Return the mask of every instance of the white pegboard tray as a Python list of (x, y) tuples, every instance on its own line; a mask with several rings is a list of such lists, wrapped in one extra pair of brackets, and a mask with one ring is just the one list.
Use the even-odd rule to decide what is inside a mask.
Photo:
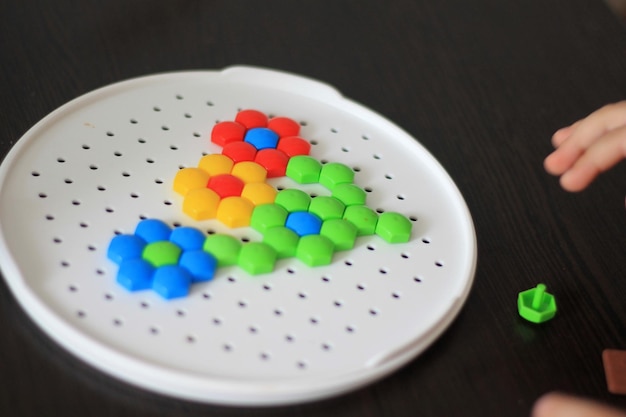
[[(336, 395), (377, 380), (410, 361), (434, 341), (455, 318), (469, 294), (476, 266), (476, 241), (471, 217), (460, 193), (443, 168), (415, 139), (383, 117), (345, 98), (327, 84), (289, 74), (251, 67), (233, 67), (220, 71), (181, 72), (142, 77), (110, 85), (73, 100), (41, 120), (20, 139), (0, 166), (0, 264), (4, 277), (18, 301), (37, 324), (60, 345), (98, 369), (140, 387), (176, 397), (204, 402), (243, 405), (271, 405), (301, 402)], [(196, 166), (203, 154), (222, 151), (207, 139), (215, 122), (233, 119), (239, 109), (250, 108), (301, 122), (301, 136), (312, 142), (311, 156), (321, 160), (343, 163), (355, 169), (355, 183), (367, 190), (367, 205), (374, 209), (400, 212), (413, 220), (412, 240), (403, 244), (389, 244), (376, 236), (360, 237), (353, 250), (335, 253), (332, 265), (310, 268), (294, 258), (279, 261), (274, 272), (254, 277), (235, 267), (219, 268), (213, 281), (193, 286), (190, 296), (166, 302), (151, 291), (130, 293), (115, 283), (116, 265), (106, 259), (106, 247), (115, 233), (131, 233), (141, 217), (159, 218), (174, 226), (189, 225), (210, 232), (228, 233), (244, 240), (261, 239), (251, 228), (229, 229), (216, 221), (195, 222), (181, 212), (181, 197), (172, 191), (172, 179), (180, 167)], [(274, 186), (298, 187), (291, 179), (272, 179)], [(322, 186), (309, 186), (306, 191), (324, 194)]]

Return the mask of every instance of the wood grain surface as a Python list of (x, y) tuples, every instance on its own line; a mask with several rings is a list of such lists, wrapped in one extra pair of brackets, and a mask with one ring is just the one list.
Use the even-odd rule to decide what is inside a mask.
[[(418, 139), (440, 161), (463, 193), (475, 221), (479, 251), (475, 284), (466, 306), (448, 331), (425, 353), (386, 379), (349, 394), (319, 402), (278, 408), (244, 408), (203, 405), (163, 397), (126, 385), (99, 372), (70, 355), (44, 335), (26, 315), (5, 284), (0, 279), (0, 416), (38, 416), (329, 416), (436, 416), (527, 417), (534, 401), (545, 392), (557, 390), (593, 398), (626, 409), (626, 397), (608, 393), (600, 355), (604, 348), (626, 349), (626, 172), (624, 164), (605, 174), (585, 192), (570, 195), (560, 189), (556, 180), (543, 172), (542, 161), (549, 152), (552, 131), (582, 117), (604, 104), (626, 98), (626, 28), (600, 0), (418, 0), (406, 1), (340, 0), (336, 1), (148, 0), (28, 0), (0, 2), (0, 159), (31, 126), (63, 103), (94, 89), (126, 78), (168, 71), (221, 68), (241, 63), (293, 72), (327, 82), (347, 96), (386, 116)], [(559, 312), (553, 320), (539, 327), (523, 321), (516, 312), (517, 293), (544, 281), (559, 302)]]

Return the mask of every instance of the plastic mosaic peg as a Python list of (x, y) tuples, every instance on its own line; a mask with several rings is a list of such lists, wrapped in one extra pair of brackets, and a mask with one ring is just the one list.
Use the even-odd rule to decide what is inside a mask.
[(271, 227), (263, 233), (263, 242), (272, 247), (276, 252), (278, 258), (287, 258), (294, 257), (296, 253), (296, 249), (300, 238), (296, 232), (283, 226)]
[(412, 225), (409, 219), (399, 213), (391, 212), (383, 212), (379, 217), (376, 225), (375, 232), (376, 234), (385, 240), (390, 243), (404, 243), (409, 241), (411, 232)]
[(363, 189), (359, 187), (354, 184), (348, 183), (343, 183), (335, 186), (332, 191), (332, 197), (333, 197), (342, 202), (345, 206), (362, 205), (366, 204), (366, 193)]
[(254, 206), (251, 201), (243, 197), (231, 196), (221, 200), (218, 206), (216, 217), (222, 223), (230, 228), (236, 228), (249, 226)]
[(289, 163), (289, 155), (278, 149), (269, 148), (265, 149), (259, 150), (255, 156), (254, 161), (262, 166), (266, 169), (268, 178), (273, 178), (285, 176), (288, 163)]
[(266, 127), (268, 123), (268, 117), (264, 113), (257, 110), (251, 109), (246, 109), (238, 112), (234, 121), (244, 126), (245, 129), (249, 129), (262, 127)]
[(301, 137), (297, 136), (290, 136), (286, 137), (281, 137), (278, 142), (277, 149), (283, 152), (289, 157), (309, 155), (311, 148), (311, 144), (307, 141)]
[(176, 265), (167, 265), (155, 270), (152, 280), (152, 289), (158, 294), (167, 299), (177, 298), (187, 296), (191, 287), (192, 279), (190, 272), (183, 268)]
[(311, 157), (304, 155), (299, 155), (291, 158), (286, 168), (286, 174), (288, 177), (301, 184), (310, 184), (319, 182), (320, 174), (323, 165), (317, 160)]
[(183, 168), (176, 173), (173, 186), (174, 191), (183, 196), (187, 195), (192, 190), (199, 188), (205, 187), (208, 182), (210, 177), (207, 172), (199, 168)]
[(289, 213), (283, 206), (276, 204), (264, 204), (255, 207), (251, 217), (250, 226), (262, 234), (266, 234), (270, 229), (284, 226)]
[(324, 236), (317, 234), (312, 234), (301, 237), (296, 248), (296, 257), (305, 264), (312, 267), (331, 264), (334, 251), (335, 250), (334, 245), (330, 239)]
[(298, 135), (300, 131), (300, 126), (297, 122), (292, 119), (285, 117), (274, 117), (268, 121), (268, 128), (272, 130), (278, 134), (281, 138), (285, 137), (289, 137)]
[(357, 236), (357, 227), (349, 221), (342, 219), (329, 219), (331, 220), (324, 221), (320, 230), (320, 235), (327, 237), (334, 245), (334, 250), (339, 251), (348, 250), (353, 248), (355, 244)]
[(211, 141), (222, 147), (223, 147), (229, 143), (242, 141), (244, 137), (246, 129), (243, 125), (237, 122), (225, 121), (226, 122), (221, 122), (215, 125), (211, 133)]
[(118, 283), (129, 291), (133, 292), (136, 291), (149, 290), (152, 286), (152, 282), (155, 269), (151, 264), (140, 257), (126, 260), (120, 263), (116, 279)]
[(199, 188), (189, 191), (185, 196), (183, 203), (182, 211), (191, 218), (198, 221), (212, 219), (216, 217), (218, 208), (221, 198), (216, 192), (208, 188)]
[(245, 198), (251, 202), (255, 207), (259, 205), (273, 203), (277, 194), (277, 190), (269, 184), (262, 182), (257, 183), (250, 183), (245, 185), (242, 191), (241, 196)]
[(602, 359), (608, 391), (613, 394), (617, 394), (626, 395), (626, 350), (610, 349), (604, 349), (602, 353)]
[(320, 170), (319, 182), (327, 188), (332, 191), (337, 185), (347, 183), (352, 183), (354, 179), (354, 171), (349, 167), (340, 163), (328, 163), (323, 165), (321, 171)]
[(210, 154), (202, 157), (198, 164), (198, 168), (204, 171), (210, 176), (216, 176), (222, 174), (230, 174), (235, 162), (232, 158), (226, 155), (220, 154)]
[(255, 157), (257, 153), (257, 148), (253, 144), (246, 142), (232, 142), (224, 146), (222, 150), (222, 155), (229, 157), (234, 163), (245, 161), (254, 161)]
[(169, 241), (157, 241), (148, 244), (144, 247), (141, 257), (156, 268), (168, 265), (176, 265), (183, 250), (175, 244)]
[(155, 219), (145, 219), (136, 226), (135, 233), (136, 236), (143, 239), (147, 243), (155, 242), (160, 241), (165, 241), (169, 239), (171, 232), (171, 228), (165, 223), (159, 220)]
[(278, 192), (274, 202), (284, 208), (289, 212), (304, 211), (308, 211), (309, 206), (311, 202), (311, 198), (308, 194), (301, 190), (297, 189), (286, 189)]
[(229, 174), (224, 174), (216, 176), (210, 178), (207, 184), (207, 187), (217, 193), (220, 198), (223, 199), (227, 197), (240, 196), (245, 184), (241, 179), (233, 175)]
[(258, 182), (265, 182), (267, 175), (267, 170), (261, 165), (255, 162), (251, 161), (242, 161), (244, 162), (239, 162), (234, 165), (231, 171), (231, 175), (240, 179), (246, 184)]
[(549, 320), (555, 316), (557, 310), (556, 301), (553, 295), (546, 292), (546, 284), (538, 284), (536, 287), (519, 293), (518, 298), (518, 311), (521, 317), (534, 323), (542, 323)]
[(260, 128), (254, 128), (247, 131), (244, 137), (244, 142), (248, 143), (254, 146), (257, 150), (268, 149), (272, 149), (276, 148), (279, 139), (279, 135), (271, 129), (259, 127)]
[(252, 275), (267, 273), (272, 272), (277, 258), (277, 252), (272, 246), (264, 242), (252, 242), (242, 246), (238, 259), (238, 266)]
[(192, 282), (208, 281), (212, 279), (215, 271), (217, 268), (217, 259), (211, 254), (201, 249), (187, 250), (182, 254), (179, 261), (179, 265), (190, 272), (192, 276)]
[(203, 250), (213, 255), (216, 259), (220, 267), (224, 266), (235, 265), (237, 261), (242, 244), (240, 241), (232, 236), (220, 234), (216, 234), (207, 237), (203, 246)]
[(312, 199), (309, 205), (308, 212), (314, 214), (323, 221), (334, 219), (341, 219), (345, 210), (345, 205), (340, 201), (334, 197), (330, 196), (319, 196)]
[(293, 212), (288, 215), (284, 226), (294, 231), (298, 236), (315, 235), (319, 234), (322, 226), (322, 221), (319, 217), (312, 213), (301, 211), (303, 212)]
[(135, 235), (118, 235), (112, 239), (108, 247), (107, 253), (107, 257), (114, 262), (119, 265), (129, 260), (140, 258), (147, 243), (143, 238)]
[(197, 229), (190, 227), (182, 227), (182, 226), (174, 229), (171, 233), (169, 239), (170, 241), (179, 247), (184, 251), (190, 251), (199, 250), (203, 247), (205, 239), (205, 235)]
[(354, 224), (357, 229), (357, 235), (362, 236), (372, 235), (376, 232), (376, 228), (378, 221), (378, 214), (370, 208), (363, 205), (353, 205), (346, 207), (343, 218)]

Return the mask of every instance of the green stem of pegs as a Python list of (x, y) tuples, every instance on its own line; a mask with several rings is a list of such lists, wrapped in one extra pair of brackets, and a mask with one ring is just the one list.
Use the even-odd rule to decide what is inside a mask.
[(538, 284), (534, 293), (532, 303), (532, 308), (536, 310), (538, 310), (541, 306), (546, 288), (546, 285), (542, 284)]

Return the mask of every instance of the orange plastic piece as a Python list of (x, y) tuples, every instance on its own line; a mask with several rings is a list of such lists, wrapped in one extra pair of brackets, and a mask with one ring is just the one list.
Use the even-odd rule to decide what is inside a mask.
[(220, 175), (210, 178), (207, 185), (208, 188), (214, 191), (218, 194), (220, 198), (224, 198), (234, 196), (240, 196), (244, 186), (244, 182), (240, 179), (232, 175), (228, 174), (223, 174), (225, 175)]
[(246, 129), (242, 124), (235, 122), (229, 121), (225, 121), (217, 124), (213, 127), (211, 134), (211, 141), (222, 147), (231, 142), (243, 141)]
[(277, 149), (283, 151), (287, 156), (291, 157), (299, 155), (307, 155), (310, 153), (311, 145), (308, 141), (298, 136), (288, 136), (280, 139), (277, 146)]
[(229, 197), (221, 200), (218, 206), (216, 215), (217, 219), (230, 228), (244, 227), (250, 225), (250, 220), (254, 206), (252, 202), (246, 198), (240, 197)]
[(192, 190), (199, 188), (205, 188), (209, 180), (209, 175), (201, 169), (197, 168), (183, 168), (177, 172), (174, 179), (173, 186), (174, 191), (183, 196), (184, 196)]
[(300, 130), (300, 126), (297, 122), (292, 119), (285, 117), (275, 117), (269, 120), (267, 127), (275, 132), (281, 137), (294, 136), (298, 135)]
[(195, 220), (206, 220), (215, 218), (220, 200), (219, 194), (207, 188), (198, 188), (190, 191), (185, 197), (183, 203), (183, 212)]
[(234, 164), (233, 160), (226, 155), (216, 154), (210, 154), (202, 157), (198, 163), (198, 167), (207, 173), (211, 176), (215, 176), (230, 173)]
[(267, 127), (268, 117), (263, 113), (257, 110), (249, 109), (238, 111), (235, 121), (243, 125), (246, 129), (250, 129), (260, 127)]
[(266, 169), (268, 178), (280, 177), (285, 175), (287, 165), (289, 161), (289, 157), (283, 152), (277, 149), (268, 148), (258, 151), (256, 156), (255, 161)]
[(222, 154), (227, 156), (232, 159), (235, 163), (245, 161), (254, 161), (257, 150), (251, 143), (243, 142), (233, 142), (226, 145), (222, 150)]
[(259, 182), (265, 182), (267, 175), (267, 170), (262, 166), (255, 162), (249, 161), (245, 161), (236, 163), (231, 171), (231, 175), (232, 175), (242, 180), (245, 184)]
[(602, 353), (603, 366), (605, 371), (605, 375), (608, 391), (613, 394), (617, 394), (626, 395), (626, 350), (610, 349), (604, 349)]
[(254, 206), (265, 204), (273, 203), (277, 194), (277, 190), (269, 184), (264, 182), (258, 182), (256, 183), (250, 183), (245, 185), (243, 190), (241, 194), (242, 197), (246, 198), (252, 202)]

